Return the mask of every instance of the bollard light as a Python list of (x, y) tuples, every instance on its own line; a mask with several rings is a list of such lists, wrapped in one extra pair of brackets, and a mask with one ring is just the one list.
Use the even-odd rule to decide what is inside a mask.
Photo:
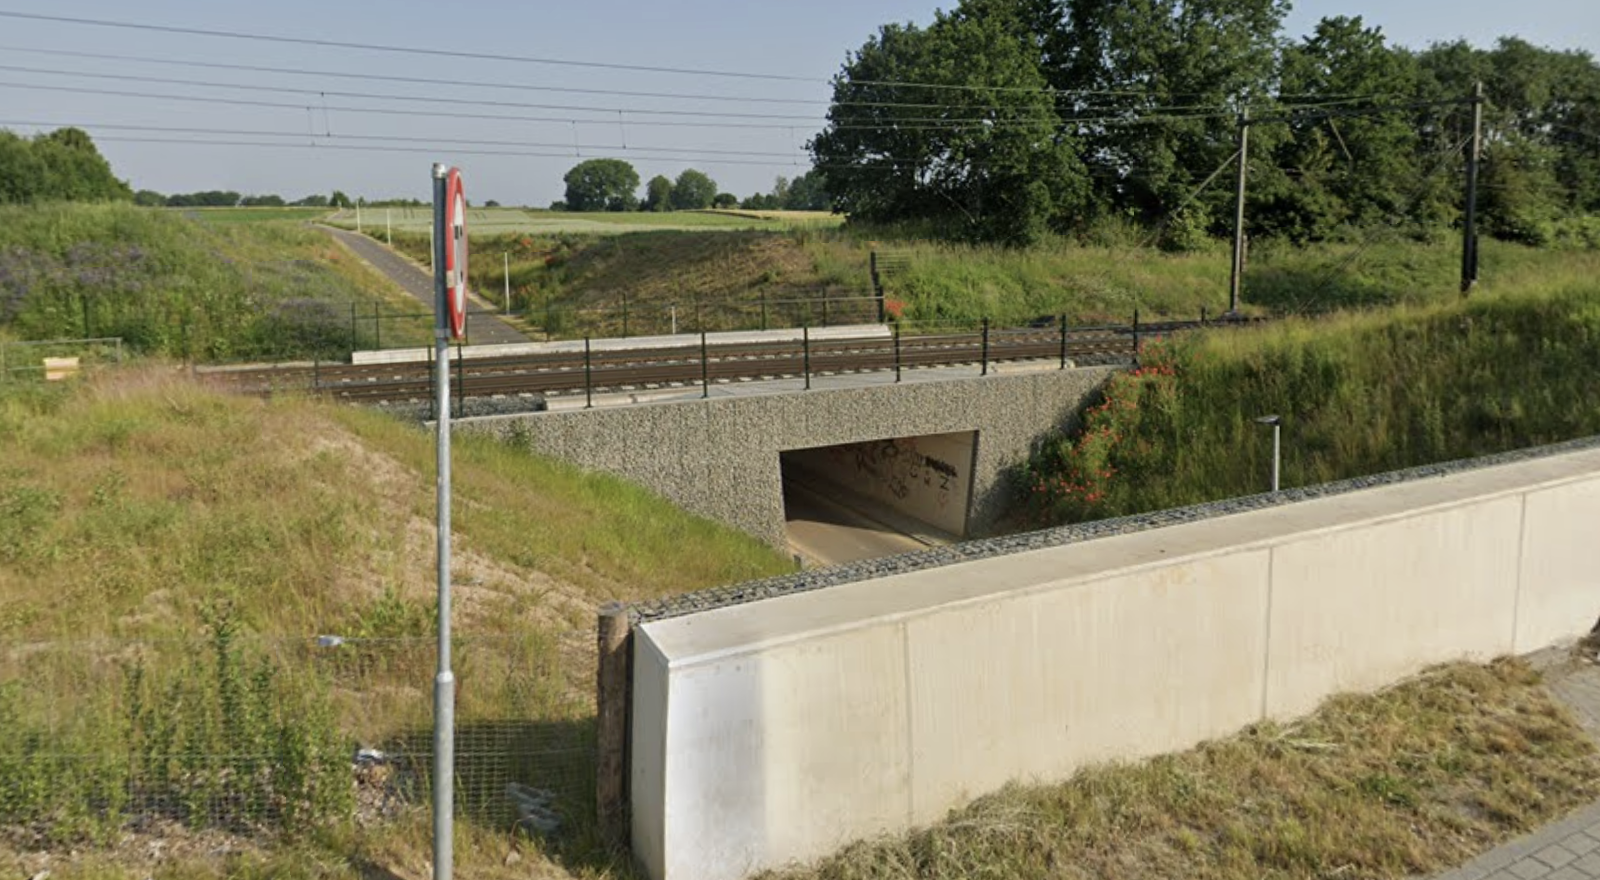
[(1256, 423), (1272, 427), (1273, 437), (1272, 466), (1271, 473), (1270, 492), (1275, 493), (1280, 492), (1281, 434), (1281, 416), (1273, 414), (1253, 419)]

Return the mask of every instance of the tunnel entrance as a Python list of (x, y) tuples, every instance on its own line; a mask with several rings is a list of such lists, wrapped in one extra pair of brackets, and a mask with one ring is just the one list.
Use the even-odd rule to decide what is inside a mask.
[(959, 541), (967, 532), (977, 435), (976, 431), (878, 440), (826, 447), (785, 451), (780, 454), (786, 525), (791, 547), (806, 565), (835, 564), (891, 555)]

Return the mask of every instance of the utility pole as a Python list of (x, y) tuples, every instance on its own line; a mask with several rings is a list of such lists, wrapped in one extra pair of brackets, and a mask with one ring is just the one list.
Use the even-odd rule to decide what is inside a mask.
[(1474, 288), (1478, 279), (1478, 242), (1476, 228), (1477, 194), (1482, 142), (1482, 124), (1484, 101), (1484, 88), (1481, 81), (1475, 84), (1473, 95), (1470, 99), (1473, 113), (1473, 131), (1467, 158), (1461, 282), (1461, 291), (1464, 296)]
[(1228, 316), (1236, 317), (1238, 313), (1244, 265), (1245, 221), (1245, 206), (1248, 164), (1249, 115), (1247, 109), (1240, 112), (1238, 123), (1238, 169), (1236, 191), (1236, 210)]

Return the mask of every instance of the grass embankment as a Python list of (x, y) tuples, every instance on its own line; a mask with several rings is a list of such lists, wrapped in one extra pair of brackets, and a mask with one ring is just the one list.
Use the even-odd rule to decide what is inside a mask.
[[(241, 870), (205, 853), (234, 850), (263, 874), (341, 875), (373, 862), (421, 877), (427, 851), (426, 766), (433, 659), (433, 445), (427, 433), (373, 413), (295, 400), (262, 401), (219, 396), (152, 368), (108, 374), (80, 390), (0, 385), (0, 726), (0, 870), (35, 874), (23, 852), (53, 850), (55, 876), (146, 876), (153, 848), (194, 860), (196, 876)], [(553, 851), (578, 864), (609, 865), (591, 835), (594, 608), (608, 600), (645, 598), (786, 571), (789, 561), (751, 539), (690, 516), (620, 480), (584, 473), (477, 437), (460, 437), (454, 447), (455, 616), (462, 870), (478, 877), (506, 871), (509, 782), (552, 790), (567, 827)], [(351, 787), (350, 758), (358, 744), (397, 756), (386, 778)], [(318, 635), (342, 636), (344, 645), (317, 646)]]
[(866, 880), (870, 878), (1195, 878), (1199, 880), (1255, 880), (1259, 878), (1414, 878), (1461, 864), (1482, 851), (1600, 796), (1600, 756), (1575, 723), (1552, 703), (1536, 677), (1521, 661), (1504, 661), (1488, 667), (1461, 665), (1442, 668), (1377, 695), (1336, 697), (1308, 719), (1286, 726), (1267, 724), (1188, 752), (1132, 765), (1095, 768), (1056, 786), (1013, 786), (955, 812), (946, 821), (899, 838), (856, 844), (810, 868), (763, 875), (770, 880)]
[[(975, 326), (986, 318), (1005, 326), (1063, 314), (1076, 323), (1128, 323), (1137, 309), (1143, 320), (1190, 319), (1227, 310), (1230, 258), (1225, 242), (1195, 253), (1165, 253), (1137, 242), (1101, 244), (1059, 240), (1027, 250), (910, 241), (870, 240), (851, 230), (795, 229), (710, 232), (656, 231), (617, 235), (516, 233), (474, 235), (473, 285), (496, 302), (506, 282), (501, 254), (509, 253), (512, 308), (532, 327), (562, 336), (621, 335), (625, 310), (629, 335), (667, 332), (674, 308), (681, 331), (743, 329), (776, 326), (876, 320), (869, 269), (873, 249), (883, 257), (885, 294), (902, 313), (908, 331), (941, 325)], [(1263, 244), (1251, 257), (1242, 306), (1245, 313), (1280, 317), (1352, 309), (1449, 301), (1458, 292), (1459, 244), (1392, 239), (1301, 248)], [(1552, 271), (1587, 265), (1584, 251), (1541, 250), (1485, 240), (1482, 259), (1488, 285), (1516, 287)], [(426, 263), (426, 235), (396, 235), (395, 245)], [(833, 300), (824, 316), (820, 298)]]
[(1270, 466), (1270, 431), (1251, 420), (1270, 413), (1283, 416), (1283, 485), (1293, 487), (1600, 434), (1600, 318), (1600, 253), (1566, 255), (1556, 267), (1530, 265), (1471, 297), (1369, 312), (1192, 336), (1146, 356), (1144, 370), (1112, 381), (1104, 404), (1089, 411), (1083, 431), (1048, 446), (1030, 474), (1035, 511), (1053, 520), (1078, 520), (1155, 510), (1263, 491)]
[[(372, 321), (351, 322), (352, 309), (367, 316), (376, 305), (398, 303), (391, 285), (322, 233), (286, 219), (246, 223), (226, 211), (204, 212), (194, 221), (182, 212), (117, 205), (56, 205), (0, 208), (0, 330), (21, 340), (120, 336), (133, 351), (209, 361), (342, 356), (350, 350), (354, 325), (357, 346), (372, 344)], [(384, 328), (397, 342), (404, 329)], [(412, 342), (419, 344), (428, 337), (416, 330)]]

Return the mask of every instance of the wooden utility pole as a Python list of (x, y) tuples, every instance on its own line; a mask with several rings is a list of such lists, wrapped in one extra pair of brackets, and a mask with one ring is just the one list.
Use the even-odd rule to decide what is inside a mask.
[(1238, 156), (1238, 170), (1236, 192), (1236, 210), (1228, 316), (1237, 316), (1239, 305), (1244, 267), (1245, 217), (1245, 205), (1248, 167), (1248, 143), (1250, 122), (1247, 109), (1239, 115)]
[(1484, 101), (1484, 89), (1481, 81), (1476, 83), (1471, 99), (1473, 118), (1473, 130), (1467, 158), (1461, 281), (1461, 293), (1468, 294), (1478, 281), (1478, 242), (1476, 228), (1477, 194), (1482, 142), (1482, 124)]

